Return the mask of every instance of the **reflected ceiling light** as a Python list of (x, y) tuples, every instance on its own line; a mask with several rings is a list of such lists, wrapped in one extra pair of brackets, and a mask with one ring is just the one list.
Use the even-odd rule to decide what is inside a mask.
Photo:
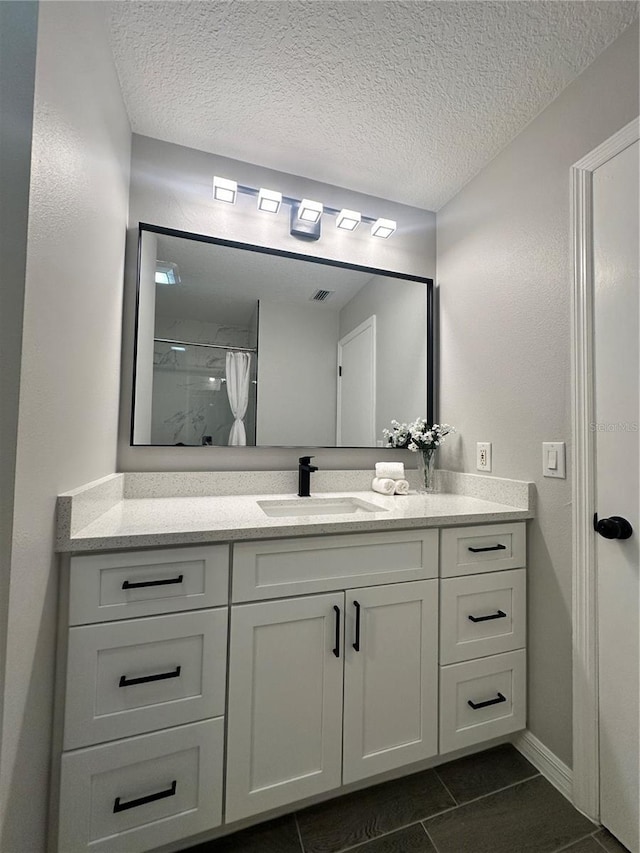
[(258, 209), (262, 211), (273, 213), (278, 213), (282, 202), (282, 193), (270, 189), (260, 188), (258, 196)]
[(397, 227), (396, 221), (382, 218), (378, 218), (373, 224), (371, 228), (371, 235), (376, 237), (387, 238), (394, 233)]
[(218, 176), (214, 176), (213, 181), (213, 199), (231, 204), (235, 204), (237, 196), (237, 182), (229, 179), (223, 178)]
[(171, 350), (173, 351), (180, 352), (184, 352), (186, 351), (186, 347), (180, 346), (171, 346)]
[(155, 280), (155, 284), (180, 285), (181, 281), (177, 264), (171, 262), (167, 262), (157, 259), (156, 261)]
[(302, 199), (299, 205), (297, 215), (300, 220), (307, 222), (315, 223), (319, 221), (323, 211), (323, 205), (319, 202), (307, 199)]
[(350, 231), (354, 231), (361, 222), (361, 215), (359, 212), (347, 209), (342, 209), (337, 215), (336, 226), (341, 229)]

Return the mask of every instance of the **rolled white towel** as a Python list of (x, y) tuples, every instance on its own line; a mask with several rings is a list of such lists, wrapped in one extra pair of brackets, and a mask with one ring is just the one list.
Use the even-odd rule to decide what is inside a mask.
[(375, 477), (372, 481), (372, 489), (377, 492), (386, 495), (394, 495), (395, 481), (389, 478), (383, 478)]
[(404, 479), (399, 479), (394, 481), (395, 483), (395, 495), (407, 495), (409, 491), (409, 484), (408, 480)]
[(395, 480), (405, 479), (404, 463), (400, 462), (378, 462), (375, 466), (376, 477)]

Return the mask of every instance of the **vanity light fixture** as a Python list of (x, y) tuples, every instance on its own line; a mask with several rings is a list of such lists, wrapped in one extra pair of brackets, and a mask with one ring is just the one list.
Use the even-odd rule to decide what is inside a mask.
[(315, 223), (319, 221), (323, 211), (323, 205), (319, 202), (307, 199), (302, 199), (298, 207), (297, 217), (301, 220), (306, 222)]
[(282, 193), (272, 190), (264, 188), (260, 188), (258, 196), (258, 209), (262, 211), (277, 214), (279, 211), (282, 201)]
[(342, 209), (338, 214), (336, 220), (336, 226), (341, 229), (349, 231), (354, 231), (360, 223), (362, 218), (359, 212), (348, 209)]
[(382, 218), (378, 218), (373, 224), (371, 228), (371, 235), (375, 237), (387, 238), (396, 231), (397, 225), (396, 221)]
[(213, 199), (229, 204), (235, 204), (239, 194), (249, 195), (257, 199), (257, 210), (278, 215), (283, 204), (288, 205), (290, 209), (290, 235), (305, 240), (318, 240), (321, 235), (321, 223), (323, 215), (336, 216), (336, 228), (348, 231), (355, 231), (362, 222), (371, 225), (371, 236), (388, 239), (397, 229), (397, 223), (393, 220), (381, 218), (376, 219), (347, 208), (338, 209), (325, 205), (321, 202), (306, 198), (300, 199), (284, 195), (279, 191), (240, 184), (230, 179), (214, 176), (213, 181)]
[(229, 179), (223, 178), (218, 176), (214, 176), (213, 181), (213, 199), (231, 204), (235, 204), (238, 190), (237, 182)]

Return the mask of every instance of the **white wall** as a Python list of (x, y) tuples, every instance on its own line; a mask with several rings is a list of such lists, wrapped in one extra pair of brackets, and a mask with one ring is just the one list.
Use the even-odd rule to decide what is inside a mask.
[(457, 427), (461, 436), (442, 447), (442, 467), (475, 472), (475, 442), (493, 441), (493, 471), (495, 475), (536, 481), (539, 498), (537, 517), (529, 528), (529, 729), (558, 756), (570, 765), (572, 749), (571, 653), (571, 496), (570, 463), (567, 480), (542, 479), (542, 440), (570, 440), (570, 335), (571, 253), (569, 171), (572, 164), (638, 115), (638, 24), (633, 25), (438, 214), (438, 275), (441, 310), (441, 417)]
[(260, 300), (258, 346), (257, 444), (298, 446), (302, 440), (310, 447), (335, 446), (336, 434), (338, 314), (316, 305), (285, 304)]
[[(139, 221), (177, 229), (215, 236), (426, 277), (435, 277), (435, 214), (362, 194), (134, 134), (132, 152), (127, 271), (126, 276), (122, 387), (118, 461), (119, 470), (228, 470), (275, 469), (295, 467), (299, 453), (285, 448), (178, 448), (129, 446), (132, 348), (134, 319), (136, 230)], [(241, 195), (236, 206), (223, 205), (212, 201), (212, 179), (214, 174), (233, 178), (244, 185), (274, 187), (289, 196), (314, 198), (337, 208), (345, 207), (397, 220), (399, 228), (390, 240), (372, 240), (365, 226), (352, 234), (338, 230), (329, 222), (323, 223), (323, 237), (316, 243), (301, 242), (289, 235), (287, 208), (276, 218), (255, 211), (255, 200)], [(346, 449), (321, 450), (317, 463), (324, 468), (371, 467), (380, 453), (369, 449)], [(413, 454), (406, 453), (408, 464), (414, 463)]]
[(407, 422), (426, 416), (427, 364), (427, 341), (425, 331), (427, 327), (427, 307), (426, 284), (374, 276), (340, 312), (340, 340), (369, 316), (376, 314), (376, 438), (381, 439), (383, 428), (390, 428), (391, 419)]
[[(18, 419), (18, 411), (26, 257), (34, 83), (37, 34), (37, 2), (0, 3), (0, 250), (2, 282), (0, 288), (0, 625), (0, 697), (3, 691), (9, 592)], [(0, 700), (0, 732), (2, 728), (2, 704)], [(2, 759), (0, 740), (0, 767)]]
[(123, 262), (127, 210), (130, 132), (108, 44), (105, 16), (108, 4), (45, 2), (39, 10), (20, 398), (9, 610), (0, 791), (0, 849), (5, 853), (40, 853), (44, 850), (49, 766), (58, 568), (53, 551), (56, 495), (114, 471), (117, 425)]

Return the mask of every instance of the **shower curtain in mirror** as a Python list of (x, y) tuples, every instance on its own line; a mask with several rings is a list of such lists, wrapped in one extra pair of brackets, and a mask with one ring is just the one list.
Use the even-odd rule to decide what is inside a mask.
[(226, 381), (227, 391), (230, 407), (235, 419), (229, 435), (228, 446), (246, 446), (246, 433), (243, 419), (247, 411), (249, 392), (251, 354), (242, 352), (227, 352), (226, 357)]

